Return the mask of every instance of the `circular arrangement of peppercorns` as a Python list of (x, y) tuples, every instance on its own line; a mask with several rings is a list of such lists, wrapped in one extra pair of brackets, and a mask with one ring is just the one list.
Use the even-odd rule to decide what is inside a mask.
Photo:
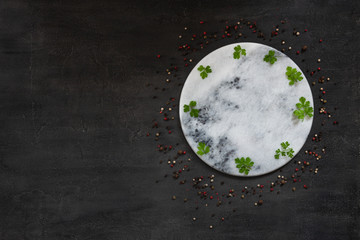
[[(160, 52), (154, 54), (154, 59), (159, 62), (159, 67), (170, 62), (164, 69), (159, 69), (159, 82), (147, 84), (149, 88), (153, 87), (154, 94), (152, 98), (162, 102), (158, 109), (158, 117), (152, 121), (152, 130), (147, 133), (146, 137), (153, 139), (155, 144), (155, 150), (159, 152), (159, 166), (169, 172), (163, 176), (163, 181), (159, 175), (154, 183), (161, 183), (171, 175), (174, 180), (174, 187), (184, 185), (186, 189), (186, 196), (179, 196), (169, 193), (169, 200), (176, 202), (181, 201), (185, 204), (192, 204), (194, 208), (193, 215), (188, 216), (189, 221), (196, 223), (205, 219), (199, 219), (197, 211), (210, 205), (221, 207), (225, 204), (232, 206), (232, 211), (222, 211), (222, 217), (211, 213), (209, 229), (213, 230), (228, 218), (236, 211), (236, 205), (248, 199), (253, 206), (259, 207), (266, 204), (266, 195), (271, 194), (279, 194), (283, 192), (294, 194), (298, 191), (310, 189), (314, 177), (324, 165), (322, 160), (326, 157), (326, 146), (322, 145), (322, 139), (325, 134), (321, 127), (331, 123), (334, 127), (340, 122), (330, 119), (335, 117), (336, 108), (329, 107), (326, 97), (326, 85), (331, 79), (321, 67), (322, 60), (319, 56), (314, 59), (307, 59), (305, 54), (318, 44), (325, 44), (322, 38), (311, 41), (306, 41), (292, 45), (287, 44), (295, 37), (298, 42), (310, 31), (306, 28), (300, 29), (288, 27), (286, 20), (282, 20), (269, 31), (261, 31), (256, 22), (243, 19), (233, 21), (224, 21), (224, 28), (217, 31), (210, 31), (212, 25), (200, 20), (196, 31), (186, 26), (176, 37), (179, 43), (177, 47), (179, 54), (177, 58)], [(314, 126), (315, 133), (310, 135), (303, 154), (299, 153), (288, 166), (292, 164), (292, 173), (283, 173), (281, 168), (276, 173), (268, 174), (269, 178), (265, 181), (252, 186), (243, 185), (240, 178), (237, 186), (230, 186), (224, 181), (216, 182), (215, 170), (209, 176), (199, 175), (193, 176), (190, 171), (199, 161), (193, 164), (193, 159), (197, 156), (189, 150), (185, 141), (181, 143), (174, 141), (172, 135), (182, 135), (178, 117), (179, 107), (179, 101), (178, 97), (186, 77), (182, 72), (187, 72), (202, 58), (199, 52), (203, 50), (202, 56), (206, 55), (206, 48), (215, 42), (217, 46), (222, 40), (224, 45), (231, 43), (240, 43), (244, 41), (263, 42), (268, 41), (271, 46), (302, 62), (309, 64), (304, 73), (308, 79), (316, 102), (316, 92), (313, 88), (318, 88), (318, 102), (314, 104), (314, 115), (320, 119), (320, 126)], [(178, 87), (178, 96), (166, 96), (166, 89)], [(288, 188), (282, 187), (289, 184), (293, 185)], [(155, 92), (162, 91), (161, 97)]]

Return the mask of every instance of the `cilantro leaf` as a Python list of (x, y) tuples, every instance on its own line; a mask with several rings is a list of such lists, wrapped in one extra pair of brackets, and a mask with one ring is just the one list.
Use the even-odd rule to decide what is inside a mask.
[(206, 146), (206, 144), (202, 142), (199, 142), (198, 145), (198, 147), (197, 147), (199, 151), (196, 153), (198, 154), (202, 156), (202, 155), (206, 154), (210, 151), (210, 147), (208, 146)]
[(184, 112), (189, 112), (190, 110), (190, 109), (189, 105), (186, 105), (185, 103), (184, 108)]
[(234, 50), (233, 57), (235, 59), (240, 59), (240, 57), (241, 55), (246, 56), (246, 50), (241, 48), (240, 44), (239, 46), (238, 44), (235, 48), (234, 46)]
[(199, 111), (198, 109), (191, 109), (190, 116), (192, 117), (196, 117), (197, 119)]
[(184, 107), (184, 112), (190, 112), (190, 116), (192, 117), (196, 117), (197, 118), (199, 114), (199, 110), (194, 108), (196, 105), (197, 104), (196, 101), (190, 101), (189, 105), (186, 104), (182, 107)]
[(204, 78), (208, 77), (208, 73), (211, 73), (212, 71), (210, 67), (210, 66), (203, 67), (205, 66), (201, 65), (198, 67), (198, 71), (200, 71), (200, 77), (201, 75), (202, 79), (206, 79)]
[(310, 107), (310, 102), (305, 99), (304, 97), (300, 97), (299, 101), (301, 102), (299, 103), (297, 103), (296, 106), (297, 110), (296, 110), (292, 113), (299, 118), (297, 119), (304, 120), (305, 116), (312, 117), (313, 115), (313, 109), (314, 108)]
[(192, 107), (195, 107), (196, 105), (196, 101), (190, 101), (190, 104), (188, 104)]
[(235, 160), (236, 167), (238, 168), (240, 173), (245, 173), (243, 174), (248, 175), (249, 171), (251, 170), (254, 164), (249, 157), (244, 158), (243, 156), (241, 159), (237, 158)]
[(296, 68), (292, 68), (289, 66), (285, 69), (287, 70), (286, 73), (288, 80), (290, 80), (289, 85), (293, 85), (296, 83), (294, 82), (300, 81), (304, 78), (301, 76), (301, 72), (296, 70)]
[(270, 64), (274, 64), (277, 60), (277, 58), (275, 56), (275, 51), (272, 50), (271, 49), (267, 55), (266, 54), (263, 60), (266, 62), (270, 62)]
[(293, 154), (294, 152), (292, 148), (289, 148), (290, 145), (287, 140), (286, 142), (283, 142), (279, 145), (281, 145), (281, 149), (277, 149), (275, 152), (274, 158), (277, 159), (281, 158), (280, 157), (280, 155), (283, 156), (287, 156), (291, 158), (293, 157)]
[(200, 65), (198, 69), (199, 71), (203, 71), (205, 69), (204, 66)]

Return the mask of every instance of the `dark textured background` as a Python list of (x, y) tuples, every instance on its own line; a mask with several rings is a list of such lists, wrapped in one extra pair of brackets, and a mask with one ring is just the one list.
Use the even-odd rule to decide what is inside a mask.
[[(0, 177), (0, 239), (97, 239), (359, 239), (359, 85), (359, 1), (312, 0), (296, 1), (285, 0), (279, 1), (115, 1), (31, 1), (9, 0), (0, 3), (0, 96), (1, 100)], [(318, 164), (320, 168), (318, 175), (307, 174), (303, 179), (311, 187), (305, 191), (299, 184), (295, 193), (291, 192), (291, 184), (284, 185), (280, 194), (266, 192), (263, 197), (264, 205), (260, 207), (253, 206), (258, 197), (250, 196), (243, 200), (236, 198), (231, 205), (216, 206), (214, 201), (207, 208), (199, 201), (200, 210), (195, 210), (197, 198), (196, 191), (171, 179), (171, 170), (164, 164), (159, 166), (159, 160), (168, 158), (157, 152), (151, 127), (153, 119), (160, 118), (158, 111), (170, 96), (178, 97), (181, 89), (177, 84), (184, 81), (190, 68), (179, 70), (176, 82), (166, 86), (164, 71), (175, 58), (179, 59), (177, 48), (179, 34), (184, 32), (184, 26), (201, 31), (220, 31), (225, 25), (224, 20), (235, 22), (241, 17), (257, 22), (259, 28), (269, 31), (283, 19), (287, 19), (287, 43), (302, 46), (290, 33), (293, 27), (310, 29), (307, 34), (303, 34), (298, 38), (309, 45), (305, 63), (292, 52), (288, 54), (304, 69), (316, 65), (316, 58), (321, 58), (322, 73), (332, 79), (326, 86), (329, 109), (338, 108), (333, 117), (341, 123), (334, 127), (329, 119), (323, 128), (319, 126), (324, 117), (316, 116), (311, 134), (323, 131), (323, 140), (318, 147), (327, 146), (327, 154)], [(231, 187), (238, 189), (244, 185), (253, 185), (277, 179), (278, 171), (262, 177), (248, 179), (234, 178), (216, 172), (194, 157), (190, 171), (185, 178), (191, 181), (192, 176), (215, 174), (217, 191), (226, 192)], [(180, 148), (190, 151), (176, 123), (172, 123), (174, 133), (165, 139), (173, 144), (178, 142)], [(194, 57), (195, 62), (215, 48), (235, 41), (228, 39), (214, 44)], [(265, 43), (280, 49), (282, 36)], [(290, 174), (294, 165), (290, 163), (282, 169)], [(303, 149), (311, 149), (314, 145), (309, 138)], [(316, 100), (319, 86), (312, 87)], [(165, 91), (155, 90), (155, 86), (169, 88)], [(208, 21), (207, 25), (199, 26), (199, 20)], [(179, 196), (175, 202), (170, 199), (172, 195)], [(186, 197), (190, 200), (183, 204), (182, 197)], [(208, 229), (209, 224), (216, 226), (212, 231)], [(317, 43), (319, 38), (325, 39), (322, 44)], [(162, 54), (162, 59), (156, 59), (156, 54)], [(146, 132), (151, 132), (152, 136), (145, 138)], [(191, 217), (197, 217), (198, 221), (192, 222)], [(224, 222), (219, 221), (219, 217), (226, 217)], [(295, 160), (304, 160), (301, 154)], [(226, 181), (221, 187), (219, 181)], [(253, 41), (262, 41), (248, 37)]]

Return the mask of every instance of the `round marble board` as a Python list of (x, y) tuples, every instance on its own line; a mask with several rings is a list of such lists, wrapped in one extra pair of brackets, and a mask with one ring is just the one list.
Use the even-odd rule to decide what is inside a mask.
[[(286, 55), (266, 45), (247, 42), (242, 42), (225, 46), (213, 51), (201, 60), (190, 73), (183, 87), (180, 99), (180, 119), (183, 132), (190, 146), (205, 163), (222, 172), (237, 176), (257, 176), (271, 172), (281, 167), (291, 160), (299, 151), (305, 142), (311, 129), (313, 118), (308, 116), (301, 120), (293, 114), (300, 97), (304, 97), (313, 109), (313, 99), (309, 84), (298, 66)], [(302, 80), (291, 85), (286, 73), (288, 67), (296, 68), (301, 74)], [(276, 149), (283, 150), (281, 144), (287, 141), (290, 145), (285, 152), (292, 148), (294, 152), (275, 159)], [(275, 52), (276, 62), (272, 64), (263, 60), (270, 50)], [(245, 56), (240, 49), (240, 58), (234, 59), (234, 49), (238, 45), (247, 52)], [(243, 163), (243, 159), (250, 158), (253, 164)], [(195, 106), (190, 105), (191, 101), (197, 102)], [(207, 76), (201, 75), (204, 70)], [(207, 70), (200, 67), (205, 67), (209, 66)]]

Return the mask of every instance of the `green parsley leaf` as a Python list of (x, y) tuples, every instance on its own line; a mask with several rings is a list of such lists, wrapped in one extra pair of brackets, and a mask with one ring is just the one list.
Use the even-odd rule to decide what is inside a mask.
[(272, 50), (271, 49), (267, 55), (266, 54), (263, 60), (266, 62), (270, 62), (270, 64), (274, 64), (277, 60), (277, 58), (275, 56), (275, 51)]
[(199, 111), (198, 109), (191, 109), (190, 116), (192, 117), (196, 117), (197, 119)]
[(234, 46), (234, 50), (235, 50), (233, 54), (233, 58), (236, 59), (240, 59), (240, 57), (241, 55), (246, 56), (246, 50), (241, 48), (240, 44), (239, 46), (238, 44), (235, 48)]
[(185, 103), (184, 108), (184, 112), (189, 112), (190, 110), (190, 109), (189, 105), (186, 105)]
[(298, 119), (304, 120), (305, 116), (312, 117), (313, 115), (313, 109), (314, 108), (310, 107), (310, 102), (308, 101), (303, 97), (302, 97), (299, 99), (300, 103), (297, 103), (296, 106), (297, 110), (296, 110), (292, 113), (299, 118)]
[(198, 154), (202, 156), (202, 155), (206, 154), (210, 151), (210, 147), (208, 146), (206, 146), (206, 144), (202, 142), (199, 142), (198, 145), (198, 147), (197, 147), (199, 151), (196, 153)]
[(287, 70), (286, 73), (288, 80), (290, 80), (289, 85), (293, 85), (296, 83), (294, 82), (300, 81), (304, 78), (302, 77), (301, 76), (301, 72), (299, 72), (295, 69), (297, 68), (291, 68), (289, 65), (286, 70)]
[(248, 157), (244, 158), (243, 156), (241, 159), (237, 158), (235, 160), (236, 167), (238, 168), (240, 173), (245, 173), (243, 174), (248, 175), (249, 172), (252, 168), (254, 164), (254, 162)]
[(274, 154), (275, 159), (279, 159), (280, 155), (283, 156), (287, 156), (291, 158), (293, 157), (293, 154), (294, 152), (292, 148), (289, 148), (290, 145), (287, 140), (286, 142), (283, 142), (279, 145), (281, 145), (281, 149), (277, 149), (275, 152), (275, 156)]
[(198, 71), (200, 71), (200, 77), (201, 75), (202, 79), (205, 79), (208, 75), (208, 74), (212, 72), (211, 68), (210, 67), (210, 66), (203, 67), (205, 66), (201, 65), (198, 67)]
[(184, 112), (190, 112), (190, 116), (192, 117), (196, 117), (197, 118), (199, 114), (199, 110), (194, 108), (196, 105), (197, 104), (196, 101), (190, 101), (189, 105), (186, 104), (182, 107), (184, 108)]

